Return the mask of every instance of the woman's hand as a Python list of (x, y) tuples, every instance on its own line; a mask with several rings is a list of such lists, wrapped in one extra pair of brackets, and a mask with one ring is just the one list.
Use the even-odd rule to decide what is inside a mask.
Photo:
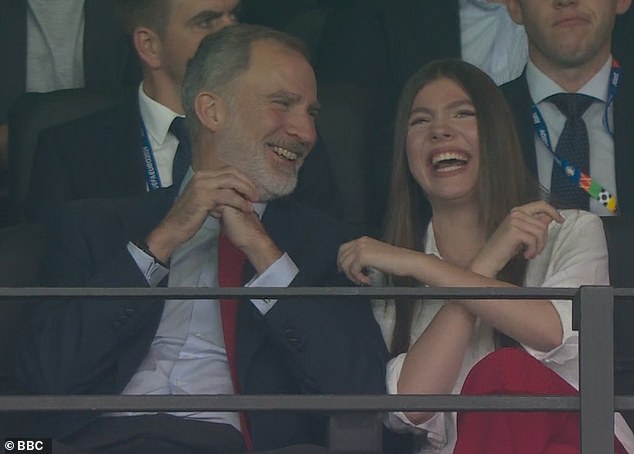
[(372, 268), (383, 272), (387, 274), (400, 275), (405, 274), (405, 264), (403, 259), (412, 251), (391, 245), (387, 243), (365, 236), (355, 239), (340, 246), (337, 261), (339, 270), (345, 273), (348, 278), (354, 283), (361, 284), (370, 285), (370, 280), (369, 273)]
[(495, 277), (514, 256), (521, 252), (528, 261), (541, 253), (546, 244), (549, 224), (554, 221), (560, 223), (564, 220), (560, 213), (554, 207), (543, 201), (536, 201), (512, 209), (510, 213), (487, 241), (472, 263), (471, 270), (487, 277)]

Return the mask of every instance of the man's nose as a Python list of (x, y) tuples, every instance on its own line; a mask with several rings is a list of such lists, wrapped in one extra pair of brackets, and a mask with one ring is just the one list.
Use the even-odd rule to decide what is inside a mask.
[(289, 120), (287, 128), (287, 132), (291, 135), (295, 136), (304, 143), (312, 147), (315, 143), (317, 139), (317, 134), (314, 117), (307, 113), (293, 115)]

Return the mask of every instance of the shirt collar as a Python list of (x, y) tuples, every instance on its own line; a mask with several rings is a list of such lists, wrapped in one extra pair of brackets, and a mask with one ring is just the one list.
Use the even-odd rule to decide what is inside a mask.
[[(526, 77), (531, 97), (537, 105), (538, 104), (554, 94), (567, 92), (545, 74), (529, 59), (526, 69)], [(611, 55), (602, 67), (577, 93), (588, 95), (607, 103), (608, 93), (608, 85), (610, 73), (612, 65), (612, 58)]]
[(459, 6), (461, 9), (464, 8), (473, 7), (485, 10), (494, 10), (502, 8), (506, 8), (504, 4), (496, 3), (491, 3), (485, 0), (460, 0)]
[(426, 233), (424, 239), (424, 251), (425, 253), (434, 255), (442, 259), (442, 258), (438, 250), (433, 227), (433, 223), (431, 220), (428, 224)]
[(169, 131), (169, 127), (176, 116), (184, 117), (149, 97), (145, 92), (143, 88), (143, 82), (140, 83), (138, 93), (140, 114), (148, 133), (156, 144), (162, 145)]

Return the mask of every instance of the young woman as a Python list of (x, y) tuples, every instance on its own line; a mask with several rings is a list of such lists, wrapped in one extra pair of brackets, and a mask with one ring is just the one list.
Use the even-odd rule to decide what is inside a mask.
[[(462, 286), (508, 287), (513, 286), (576, 287), (586, 284), (608, 285), (608, 256), (601, 221), (596, 215), (576, 210), (559, 211), (544, 201), (539, 201), (537, 191), (526, 175), (511, 113), (495, 84), (477, 68), (461, 61), (445, 60), (428, 64), (410, 78), (403, 91), (396, 119), (393, 171), (384, 242), (366, 236), (340, 246), (338, 265), (353, 282), (368, 285), (375, 269), (393, 285)], [(510, 339), (521, 346), (504, 357), (536, 369), (542, 382), (561, 381), (561, 388), (578, 387), (578, 334), (572, 330), (570, 301), (539, 300), (479, 300), (431, 301), (379, 301), (374, 310), (393, 355), (387, 370), (387, 386), (390, 393), (408, 394), (459, 393), (470, 370), (486, 356), (498, 348), (500, 339)], [(390, 414), (388, 424), (396, 430), (416, 431), (420, 452), (453, 452), (458, 434), (455, 413), (410, 413)], [(628, 447), (634, 446), (634, 437), (619, 414), (616, 421), (616, 436)], [(520, 391), (536, 393), (539, 387)], [(514, 387), (503, 384), (503, 391)]]

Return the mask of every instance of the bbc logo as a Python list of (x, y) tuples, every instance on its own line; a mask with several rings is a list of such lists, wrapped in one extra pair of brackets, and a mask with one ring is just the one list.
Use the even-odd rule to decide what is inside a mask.
[(14, 438), (6, 438), (3, 443), (4, 453), (7, 454), (19, 453), (53, 454), (52, 447), (52, 443), (51, 439), (36, 439)]

